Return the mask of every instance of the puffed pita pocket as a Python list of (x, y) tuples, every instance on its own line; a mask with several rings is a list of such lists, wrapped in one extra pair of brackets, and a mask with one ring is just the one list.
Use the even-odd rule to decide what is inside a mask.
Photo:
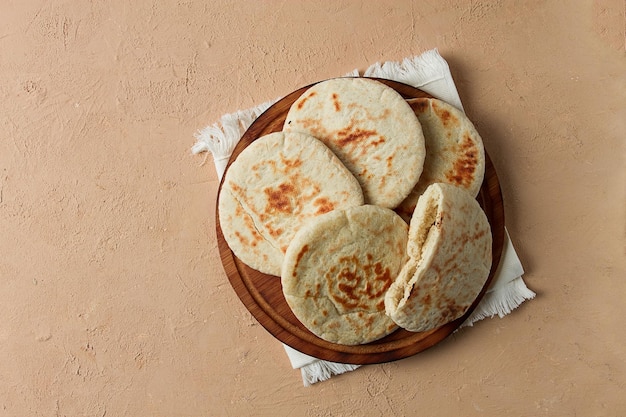
[(444, 183), (436, 183), (430, 185), (419, 199), (409, 226), (409, 237), (407, 252), (410, 258), (385, 295), (385, 312), (397, 324), (408, 331), (421, 332), (436, 328), (463, 316), (475, 300), (488, 279), (492, 261), (492, 237), (489, 223), (484, 212), (476, 200), (465, 189)]

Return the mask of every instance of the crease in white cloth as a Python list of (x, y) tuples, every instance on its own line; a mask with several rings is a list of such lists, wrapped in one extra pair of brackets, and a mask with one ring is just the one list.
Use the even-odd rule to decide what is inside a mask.
[[(462, 110), (463, 106), (454, 82), (447, 62), (439, 53), (436, 48), (413, 57), (409, 57), (397, 62), (393, 61), (373, 64), (361, 73), (356, 69), (343, 75), (385, 78), (405, 83), (420, 89)], [(524, 270), (512, 244), (506, 228), (505, 239), (502, 257), (492, 284), (481, 301), (471, 315), (459, 328), (470, 327), (478, 321), (496, 316), (503, 317), (509, 314), (523, 302), (535, 297), (535, 293), (527, 287), (522, 278)], [(239, 140), (253, 121), (279, 99), (274, 99), (249, 109), (239, 110), (222, 116), (219, 121), (200, 130), (195, 134), (196, 142), (190, 150), (195, 154), (210, 152), (213, 158), (217, 175), (221, 180), (230, 156)], [(300, 369), (304, 386), (308, 386), (328, 379), (335, 375), (339, 375), (357, 369), (361, 365), (343, 364), (321, 360), (305, 354), (283, 344), (285, 350), (293, 369)]]

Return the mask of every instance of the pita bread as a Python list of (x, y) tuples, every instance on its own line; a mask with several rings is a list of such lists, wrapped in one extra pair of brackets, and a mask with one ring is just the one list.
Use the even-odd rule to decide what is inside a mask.
[(397, 212), (404, 218), (408, 220), (413, 212), (418, 199), (428, 186), (433, 183), (449, 183), (466, 189), (473, 197), (477, 196), (484, 178), (485, 166), (485, 153), (482, 139), (471, 122), (464, 113), (446, 102), (432, 98), (416, 98), (408, 101), (418, 118), (422, 127), (425, 143), (426, 155), (421, 176), (417, 184), (408, 197), (399, 205)]
[(218, 200), (220, 225), (227, 243), (237, 257), (249, 266), (264, 273), (279, 276), (285, 252), (294, 234), (307, 220), (335, 209), (363, 205), (363, 196), (359, 183), (332, 152), (321, 142), (311, 136), (295, 132), (277, 132), (260, 137), (247, 147), (228, 168)]
[(317, 137), (332, 150), (360, 182), (366, 203), (393, 209), (408, 196), (420, 177), (425, 155), (424, 141), (421, 126), (414, 112), (398, 92), (382, 83), (371, 79), (357, 78), (337, 78), (318, 83), (306, 90), (290, 107), (283, 127), (283, 131), (300, 131)]
[(330, 342), (347, 345), (364, 344), (381, 338), (395, 330), (398, 326), (385, 314), (384, 299), (385, 293), (405, 262), (408, 226), (393, 210), (371, 205), (365, 205), (331, 212), (313, 219), (297, 233), (288, 248), (281, 276), (281, 281), (285, 299), (297, 318), (315, 335)]
[(444, 183), (436, 183), (429, 186), (419, 199), (410, 224), (407, 251), (410, 258), (386, 294), (385, 299), (386, 313), (401, 327), (414, 332), (427, 331), (462, 317), (474, 301), (485, 284), (490, 272), (492, 260), (492, 238), (490, 226), (486, 216), (476, 200), (465, 189)]

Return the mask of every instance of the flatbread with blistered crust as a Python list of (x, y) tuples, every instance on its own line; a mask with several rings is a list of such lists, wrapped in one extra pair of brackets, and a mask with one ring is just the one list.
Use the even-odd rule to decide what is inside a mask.
[(365, 205), (331, 212), (313, 219), (295, 235), (286, 253), (281, 276), (281, 281), (285, 299), (297, 318), (313, 333), (325, 340), (335, 343), (347, 345), (364, 344), (381, 338), (398, 328), (385, 313), (384, 298), (387, 290), (407, 259), (406, 252), (408, 225), (393, 210), (371, 205)]
[(285, 251), (296, 231), (310, 219), (335, 209), (363, 205), (363, 196), (359, 183), (332, 152), (320, 141), (306, 134), (294, 132), (275, 132), (257, 139), (242, 151), (227, 170), (218, 200), (220, 225), (227, 243), (237, 257), (249, 266), (264, 273), (279, 276)]
[(419, 120), (422, 127), (425, 143), (426, 154), (421, 176), (417, 184), (406, 199), (397, 207), (397, 212), (404, 218), (408, 220), (413, 212), (419, 197), (431, 183), (448, 183), (464, 188), (473, 196), (477, 196), (484, 178), (485, 166), (485, 154), (482, 139), (472, 123), (464, 113), (446, 102), (432, 98), (417, 98), (408, 100)]
[(306, 90), (291, 106), (282, 130), (304, 132), (320, 139), (334, 152), (359, 181), (363, 190), (365, 203), (394, 208), (407, 197), (419, 179), (424, 161), (425, 151), (421, 126), (414, 112), (398, 92), (382, 83), (371, 79), (357, 78), (337, 78), (318, 83)]
[(417, 332), (426, 331), (448, 323), (464, 315), (477, 297), (488, 279), (492, 261), (492, 236), (487, 217), (474, 197), (462, 188), (444, 183), (436, 183), (430, 185), (420, 197), (410, 224), (407, 252), (410, 258), (386, 294), (385, 299), (386, 314), (402, 328)]

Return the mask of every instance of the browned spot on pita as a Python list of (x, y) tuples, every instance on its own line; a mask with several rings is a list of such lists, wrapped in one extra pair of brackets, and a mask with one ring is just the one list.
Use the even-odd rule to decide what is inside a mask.
[(363, 268), (367, 275), (372, 275), (372, 269), (373, 271), (374, 277), (373, 281), (367, 282), (365, 286), (365, 290), (361, 293), (367, 296), (367, 298), (372, 300), (380, 297), (385, 293), (392, 283), (392, 280), (389, 268), (383, 268), (380, 262), (373, 264), (366, 264)]
[(310, 135), (316, 138), (321, 141), (327, 145), (329, 144), (330, 139), (332, 136), (322, 125), (320, 119), (308, 118), (304, 119), (298, 120), (298, 126), (305, 131)]
[(469, 187), (472, 183), (474, 179), (477, 166), (479, 162), (479, 158), (478, 151), (474, 143), (468, 133), (466, 132), (459, 146), (459, 150), (460, 156), (455, 161), (452, 169), (445, 174), (447, 180), (451, 183), (458, 186)]
[(284, 168), (284, 172), (287, 172), (292, 169), (300, 167), (303, 163), (302, 159), (298, 158), (290, 159), (285, 158), (283, 154), (281, 152), (280, 156), (282, 164), (283, 162)]
[(437, 309), (441, 311), (446, 321), (450, 321), (457, 318), (464, 312), (466, 308), (458, 304), (454, 299), (448, 297), (444, 297), (438, 302)]
[(308, 99), (316, 95), (316, 92), (312, 91), (314, 92), (311, 92), (307, 95), (298, 100), (297, 107), (298, 110), (301, 110)]
[(383, 136), (379, 136), (378, 139), (367, 140), (360, 143), (358, 145), (360, 149), (359, 155), (366, 158), (370, 158), (376, 161), (382, 161), (383, 160), (381, 156), (373, 153), (372, 149), (377, 147), (382, 144), (386, 142), (386, 140)]
[(471, 235), (466, 233), (462, 235), (459, 239), (460, 243), (461, 243), (459, 248), (456, 252), (461, 253), (463, 252), (463, 247), (468, 244), (477, 241), (481, 239), (487, 234), (487, 230), (481, 230)]
[(339, 112), (341, 109), (341, 105), (338, 99), (338, 95), (335, 93), (332, 94), (333, 105), (336, 112)]
[(256, 246), (259, 241), (263, 240), (263, 238), (257, 230), (251, 217), (244, 215), (243, 217), (246, 228), (247, 228), (252, 236), (252, 240), (251, 242), (237, 231), (235, 234), (237, 237), (243, 244), (247, 246), (247, 245)]
[(432, 105), (433, 111), (442, 122), (445, 127), (453, 126), (459, 124), (459, 119), (447, 110), (440, 108), (433, 100)]
[[(321, 122), (319, 119), (309, 118), (305, 118), (307, 119), (303, 119), (299, 120), (300, 125), (305, 129), (314, 132), (320, 132), (322, 131)], [(313, 135), (317, 138), (318, 136)]]
[(249, 245), (249, 243), (248, 239), (243, 236), (238, 230), (237, 232), (236, 230), (235, 235), (240, 241), (243, 245)]
[[(295, 266), (293, 270), (293, 276), (295, 277), (297, 274), (297, 269), (298, 265), (305, 253), (309, 250), (309, 246), (308, 245), (304, 245), (301, 249), (296, 258)], [(308, 289), (307, 292), (308, 293), (309, 293)], [(318, 287), (319, 289), (319, 284)]]
[[(325, 327), (332, 329), (339, 328), (341, 323), (334, 321), (330, 323)], [(314, 325), (316, 324), (314, 320)]]
[(450, 305), (449, 310), (452, 317), (451, 318), (452, 320), (461, 316), (467, 307), (463, 306), (462, 306), (456, 303), (454, 303)]
[[(358, 298), (355, 293), (355, 290), (358, 285), (360, 278), (355, 272), (358, 267), (358, 259), (355, 257), (350, 257), (350, 261), (346, 263), (345, 261), (349, 258), (342, 258), (345, 264), (352, 265), (353, 269), (350, 267), (344, 267), (336, 273), (328, 273), (324, 275), (328, 283), (330, 295), (337, 304), (347, 309), (355, 308), (359, 305)], [(357, 262), (356, 266), (353, 262)]]
[(304, 296), (306, 298), (314, 298), (318, 297), (318, 293), (316, 291), (315, 293), (313, 292), (309, 289), (307, 289)]
[(385, 138), (381, 136), (380, 136), (378, 140), (371, 141), (370, 144), (371, 146), (376, 147), (381, 144), (385, 142)]
[(281, 228), (276, 228), (276, 229), (271, 226), (271, 224), (266, 224), (265, 226), (272, 237), (276, 238), (282, 234), (283, 233), (283, 229)]
[(337, 140), (336, 141), (342, 148), (349, 145), (353, 146), (358, 144), (371, 137), (377, 135), (377, 132), (374, 130), (368, 130), (360, 128), (355, 128), (353, 123), (338, 131), (336, 135)]
[[(320, 283), (317, 283), (315, 287), (315, 291), (314, 293), (309, 289), (306, 290), (305, 295), (306, 298), (319, 298), (321, 285)], [(326, 310), (325, 311), (324, 315), (326, 316), (328, 313)]]
[(288, 183), (282, 183), (276, 188), (269, 187), (264, 190), (268, 202), (266, 207), (266, 211), (272, 213), (274, 212), (291, 213), (292, 211), (291, 197), (295, 196), (297, 191), (293, 185)]
[(430, 306), (432, 303), (432, 298), (430, 294), (426, 294), (422, 301), (422, 303), (426, 306), (430, 307)]
[(259, 241), (263, 240), (262, 236), (258, 233), (254, 227), (252, 220), (246, 216), (245, 221), (247, 227), (250, 231), (252, 235), (252, 241), (250, 241), (242, 234), (238, 231), (235, 232), (235, 235), (243, 245), (255, 247)]
[(338, 292), (331, 291), (331, 295), (334, 300), (343, 307), (347, 309), (361, 308), (365, 310), (371, 309), (371, 305), (370, 301), (380, 300), (376, 305), (376, 309), (380, 311), (384, 310), (384, 295), (392, 283), (392, 278), (389, 268), (383, 268), (380, 262), (362, 264), (356, 256), (345, 257), (340, 259), (340, 263), (350, 265), (345, 267), (337, 274), (326, 274), (326, 277), (332, 289), (332, 281), (336, 279)]
[[(354, 286), (342, 283), (338, 283), (338, 287), (349, 299), (357, 301), (359, 299), (358, 295), (355, 294), (355, 288)], [(357, 278), (356, 274), (351, 276), (356, 279)], [(347, 273), (350, 274), (350, 272)]]
[(335, 204), (327, 198), (325, 197), (319, 197), (313, 201), (313, 204), (318, 208), (315, 214), (323, 214), (331, 211), (335, 208)]
[(229, 182), (229, 184), (228, 184), (231, 188), (234, 194), (238, 195), (240, 196), (244, 194), (244, 191), (242, 187), (233, 182)]

